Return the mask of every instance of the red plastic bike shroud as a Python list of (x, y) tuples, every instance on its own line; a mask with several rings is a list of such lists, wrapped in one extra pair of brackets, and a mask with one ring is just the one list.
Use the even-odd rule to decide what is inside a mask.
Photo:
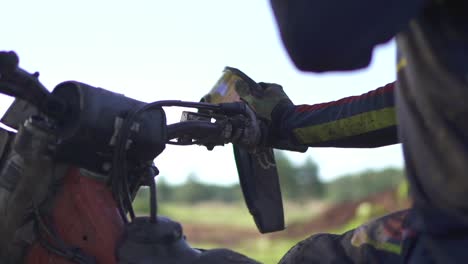
[[(109, 187), (105, 183), (81, 175), (78, 168), (70, 168), (65, 177), (63, 186), (56, 196), (52, 213), (53, 228), (55, 229), (58, 235), (67, 245), (80, 248), (88, 255), (96, 257), (97, 263), (110, 264), (116, 264), (116, 246), (123, 232), (124, 225)], [(71, 264), (73, 263), (48, 251), (37, 242), (29, 250), (25, 263), (30, 264)]]

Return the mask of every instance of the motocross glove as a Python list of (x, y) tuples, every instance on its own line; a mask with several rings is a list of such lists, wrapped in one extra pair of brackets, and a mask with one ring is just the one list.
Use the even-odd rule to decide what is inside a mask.
[(247, 103), (261, 121), (261, 144), (267, 147), (296, 151), (305, 152), (307, 147), (292, 142), (287, 136), (288, 133), (282, 125), (282, 121), (287, 113), (294, 109), (294, 105), (292, 102), (283, 90), (282, 86), (272, 83), (267, 83), (261, 82), (256, 85), (250, 85), (246, 82), (242, 80), (238, 80), (235, 87), (236, 91), (241, 99), (242, 100)]

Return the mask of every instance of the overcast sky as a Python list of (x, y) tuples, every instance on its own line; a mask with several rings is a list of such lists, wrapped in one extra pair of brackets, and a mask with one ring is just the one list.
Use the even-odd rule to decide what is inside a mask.
[[(97, 1), (91, 0), (69, 1), (62, 0), (22, 1), (4, 1), (0, 18), (1, 50), (15, 50), (20, 56), (20, 66), (29, 71), (40, 71), (41, 80), (50, 90), (61, 81), (75, 80), (114, 91), (146, 102), (165, 99), (175, 99), (197, 101), (211, 89), (226, 65), (239, 68), (255, 80), (280, 83), (296, 105), (326, 102), (348, 96), (361, 94), (393, 81), (395, 77), (395, 46), (392, 42), (376, 49), (371, 67), (363, 70), (345, 73), (312, 74), (298, 71), (290, 61), (281, 43), (268, 1), (239, 0), (235, 1), (212, 0), (192, 1), (188, 0), (156, 1)], [(181, 182), (193, 171), (204, 181), (216, 183), (230, 183), (238, 181), (231, 146), (216, 149), (210, 152), (202, 147), (169, 147), (156, 160), (156, 164), (166, 179), (172, 182)], [(362, 150), (350, 149), (314, 148), (303, 154), (290, 154), (291, 159), (299, 163), (309, 156), (319, 163), (321, 177), (327, 180), (346, 174), (369, 168), (380, 168), (388, 166), (403, 166), (400, 145), (388, 147)], [(175, 122), (179, 119), (180, 111), (168, 109), (169, 122)], [(4, 96), (0, 96), (0, 109), (2, 113), (12, 100)]]

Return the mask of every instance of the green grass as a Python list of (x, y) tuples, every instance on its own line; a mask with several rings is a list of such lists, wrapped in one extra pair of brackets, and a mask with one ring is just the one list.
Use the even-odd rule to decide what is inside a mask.
[(292, 247), (300, 240), (293, 240), (277, 239), (273, 240), (265, 239), (258, 239), (253, 241), (248, 241), (241, 246), (233, 248), (233, 250), (240, 252), (254, 259), (263, 263), (269, 264), (274, 263), (278, 263), (281, 259), (288, 251)]
[[(220, 232), (231, 227), (257, 230), (254, 221), (244, 203), (230, 203), (204, 202), (206, 203), (195, 204), (165, 203), (160, 205), (159, 210), (159, 214), (167, 216), (183, 224), (191, 224), (210, 225), (214, 227), (219, 227)], [(289, 249), (300, 240), (273, 239), (266, 236), (258, 239), (252, 239), (241, 242), (239, 245), (229, 246), (230, 249), (246, 255), (256, 260), (266, 264), (277, 263)], [(310, 202), (299, 204), (285, 202), (284, 207), (285, 211), (286, 223), (300, 222), (310, 220), (322, 211), (326, 204), (322, 202)], [(136, 201), (133, 206), (138, 214), (147, 214), (148, 210), (146, 205), (146, 201)], [(192, 246), (205, 249), (222, 247), (222, 246), (207, 242), (194, 243), (189, 241)]]
[[(207, 225), (219, 229), (219, 232), (226, 231), (226, 236), (229, 236), (230, 227), (243, 229), (256, 230), (254, 222), (244, 203), (232, 203), (204, 202), (206, 203), (194, 204), (166, 203), (160, 205), (159, 214), (167, 216), (183, 224), (199, 225)], [(269, 236), (261, 236), (256, 239), (251, 238), (241, 242), (237, 245), (229, 246), (230, 249), (246, 255), (256, 260), (266, 264), (277, 263), (288, 251), (292, 247), (297, 243), (311, 234), (304, 234), (303, 238), (292, 239), (278, 238), (273, 239)], [(285, 203), (286, 224), (308, 221), (319, 214), (328, 205), (322, 202), (310, 202), (302, 204)], [(363, 203), (357, 210), (354, 218), (341, 227), (331, 230), (322, 230), (325, 232), (339, 234), (354, 228), (366, 222), (375, 216), (384, 214), (383, 208), (376, 204)], [(190, 244), (194, 247), (207, 249), (224, 247), (221, 245), (217, 245), (207, 241), (202, 241), (192, 242), (189, 237)], [(134, 206), (138, 214), (147, 214), (148, 209), (145, 203), (137, 200)]]
[[(167, 216), (179, 222), (184, 223), (210, 225), (227, 225), (235, 227), (255, 228), (255, 224), (252, 217), (249, 212), (244, 203), (230, 203), (208, 202), (198, 204), (174, 203), (164, 203), (159, 205), (159, 210), (158, 214)], [(286, 223), (300, 222), (312, 219), (327, 205), (322, 202), (309, 202), (301, 204), (287, 203), (287, 201), (284, 205)], [(146, 201), (136, 199), (134, 203), (134, 208), (138, 215), (148, 214), (148, 209)]]
[[(232, 203), (212, 202), (206, 202), (197, 204), (179, 203), (166, 203), (159, 203), (159, 214), (167, 216), (179, 222), (183, 225), (192, 225), (209, 226), (209, 230), (213, 229), (218, 230), (221, 236), (234, 237), (236, 230), (242, 231), (249, 230), (250, 234), (245, 236), (245, 240), (239, 242), (235, 239), (226, 247), (246, 255), (256, 260), (267, 264), (278, 263), (288, 250), (301, 240), (313, 234), (304, 232), (303, 237), (298, 237), (293, 239), (275, 236), (255, 236), (256, 231), (256, 227), (251, 215), (243, 202)], [(326, 202), (315, 202), (295, 203), (285, 202), (284, 206), (286, 221), (287, 225), (309, 221), (320, 214), (325, 209), (329, 206)], [(324, 232), (339, 234), (351, 230), (375, 217), (380, 216), (387, 213), (381, 205), (368, 203), (363, 202), (357, 209), (354, 216), (345, 224), (332, 230), (320, 230)], [(191, 241), (189, 236), (189, 242), (192, 246), (207, 249), (224, 247), (213, 242), (218, 240), (201, 236), (199, 241)], [(136, 199), (134, 203), (135, 211), (140, 215), (148, 214), (149, 209), (147, 199)], [(398, 197), (402, 204), (407, 201), (407, 183), (401, 183), (397, 191)]]
[[(267, 264), (278, 263), (291, 247), (312, 234), (305, 232), (302, 237), (292, 239), (276, 236), (255, 236), (256, 227), (251, 215), (243, 202), (232, 203), (212, 202), (205, 202), (197, 204), (181, 203), (166, 203), (159, 203), (159, 210), (158, 214), (167, 216), (183, 225), (200, 227), (204, 235), (215, 229), (215, 235), (219, 234), (224, 238), (234, 238), (236, 234), (241, 236), (224, 243), (232, 250), (242, 253), (256, 260)], [(284, 207), (287, 226), (296, 223), (303, 223), (311, 220), (329, 206), (326, 202), (316, 202), (294, 203), (285, 202)], [(339, 234), (351, 230), (375, 217), (385, 214), (384, 208), (378, 204), (362, 203), (355, 212), (354, 216), (345, 224), (332, 230), (320, 230), (324, 232)], [(225, 241), (212, 236), (198, 236), (197, 240), (191, 241), (189, 236), (189, 243), (194, 247), (207, 249), (224, 247), (211, 241)], [(134, 203), (134, 208), (138, 215), (147, 215), (149, 210), (147, 200), (137, 196)], [(397, 192), (400, 203), (404, 204), (407, 200), (407, 183), (400, 184)], [(247, 230), (245, 238), (242, 232)], [(239, 238), (244, 240), (239, 242)]]
[(160, 213), (183, 223), (210, 225), (226, 225), (236, 227), (252, 227), (254, 223), (247, 209), (237, 204), (209, 203), (204, 203), (195, 205), (181, 204), (165, 204), (161, 206), (161, 211)]
[[(289, 250), (292, 247), (300, 240), (293, 240), (279, 239), (271, 240), (266, 238), (264, 239), (258, 239), (246, 241), (241, 245), (230, 247), (230, 249), (245, 255), (262, 263), (269, 264), (278, 263), (281, 259)], [(213, 248), (219, 248), (219, 245), (212, 244), (208, 243), (195, 243), (191, 245), (198, 248), (208, 249)]]

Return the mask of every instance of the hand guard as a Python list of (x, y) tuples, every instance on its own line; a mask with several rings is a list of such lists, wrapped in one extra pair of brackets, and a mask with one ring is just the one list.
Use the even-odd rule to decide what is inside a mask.
[[(263, 148), (271, 147), (281, 149), (303, 152), (307, 151), (307, 146), (303, 146), (295, 144), (288, 138), (283, 135), (288, 133), (281, 133), (281, 123), (284, 115), (295, 106), (285, 93), (280, 85), (269, 83), (257, 83), (238, 69), (226, 67), (222, 76), (209, 93), (202, 98), (202, 102), (219, 103), (227, 103), (239, 101), (244, 101), (251, 109), (255, 113), (255, 117), (250, 125), (250, 129), (242, 132), (234, 141), (235, 144), (244, 148), (251, 152), (258, 147)], [(260, 131), (260, 137), (257, 141), (257, 131)], [(257, 145), (251, 145), (255, 141)]]

